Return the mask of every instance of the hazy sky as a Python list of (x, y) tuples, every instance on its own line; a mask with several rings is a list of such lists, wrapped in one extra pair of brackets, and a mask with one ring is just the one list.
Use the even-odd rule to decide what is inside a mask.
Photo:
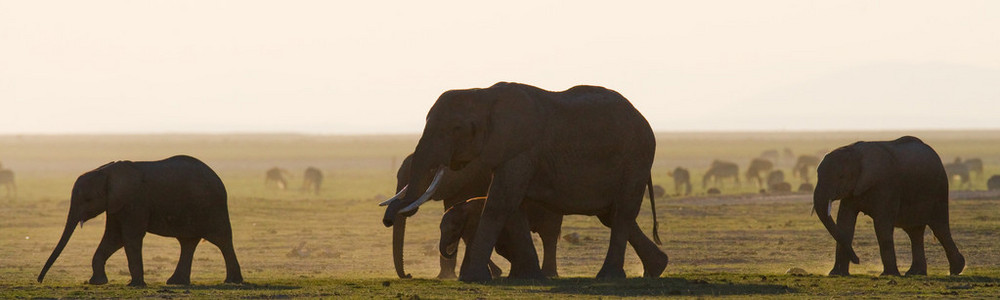
[(280, 132), (349, 134), (362, 133), (415, 133), (421, 131), (428, 108), (444, 90), (488, 86), (498, 81), (515, 81), (561, 91), (577, 84), (601, 85), (617, 90), (631, 100), (657, 130), (768, 130), (1000, 128), (1000, 1), (488, 1), (24, 1), (0, 1), (0, 134), (41, 133)]

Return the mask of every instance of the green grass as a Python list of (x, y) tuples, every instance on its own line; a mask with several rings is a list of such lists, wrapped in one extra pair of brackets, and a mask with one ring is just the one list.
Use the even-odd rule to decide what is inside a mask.
[[(501, 280), (484, 285), (429, 279), (437, 274), (437, 224), (442, 212), (439, 203), (430, 203), (407, 224), (406, 267), (417, 279), (395, 280), (389, 245), (391, 230), (381, 226), (382, 208), (375, 205), (393, 192), (395, 167), (413, 147), (417, 136), (364, 137), (279, 135), (174, 135), (160, 136), (0, 136), (0, 162), (17, 172), (19, 195), (17, 201), (0, 200), (0, 297), (132, 298), (137, 297), (214, 297), (279, 298), (283, 297), (430, 298), (507, 298), (656, 296), (811, 297), (880, 297), (884, 298), (962, 296), (982, 298), (1000, 298), (1000, 254), (995, 240), (1000, 229), (1000, 196), (977, 200), (953, 200), (950, 208), (955, 239), (969, 263), (963, 276), (949, 277), (943, 249), (927, 231), (926, 246), (930, 277), (875, 278), (882, 269), (870, 219), (861, 216), (854, 244), (862, 263), (851, 267), (852, 277), (823, 277), (833, 265), (834, 243), (813, 214), (808, 195), (761, 196), (751, 187), (722, 189), (728, 196), (659, 199), (657, 205), (665, 251), (672, 261), (661, 279), (594, 280), (606, 252), (609, 233), (594, 217), (567, 216), (562, 233), (579, 233), (582, 243), (559, 242), (559, 279), (537, 282)], [(107, 263), (110, 284), (101, 287), (81, 284), (90, 277), (90, 260), (103, 232), (103, 215), (78, 230), (41, 285), (34, 280), (61, 234), (72, 183), (78, 175), (113, 159), (154, 160), (181, 153), (199, 157), (215, 169), (227, 185), (236, 248), (248, 285), (223, 285), (223, 259), (213, 244), (201, 243), (195, 255), (191, 286), (164, 286), (176, 263), (179, 247), (174, 239), (150, 235), (145, 239), (144, 250), (147, 289), (125, 288), (129, 278), (124, 255), (120, 250)], [(711, 133), (659, 133), (653, 182), (673, 191), (667, 171), (679, 165), (691, 168), (696, 194), (702, 194), (700, 175), (714, 158), (733, 160), (745, 168), (748, 160), (764, 150), (788, 147), (798, 154), (833, 148), (860, 139), (870, 140), (896, 138), (902, 133)], [(938, 150), (943, 159), (981, 157), (986, 165), (986, 176), (974, 182), (973, 189), (985, 188), (985, 178), (1000, 172), (1000, 132), (914, 132)], [(327, 179), (320, 195), (264, 188), (263, 171), (277, 165), (295, 173), (289, 185), (297, 189), (305, 166), (322, 168)], [(904, 272), (910, 263), (910, 248), (905, 233), (895, 234), (899, 268)], [(632, 278), (642, 275), (641, 263), (630, 249), (626, 257), (626, 271)], [(649, 235), (652, 219), (646, 205), (637, 221)], [(290, 251), (304, 241), (309, 257), (289, 256)], [(783, 275), (792, 267), (804, 268), (810, 276)], [(495, 260), (507, 271), (508, 264), (497, 256)]]

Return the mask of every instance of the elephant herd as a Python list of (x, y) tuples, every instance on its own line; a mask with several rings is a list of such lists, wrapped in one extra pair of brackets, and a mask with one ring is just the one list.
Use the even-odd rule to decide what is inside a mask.
[[(383, 225), (392, 228), (392, 254), (397, 277), (410, 278), (403, 268), (403, 247), (407, 220), (430, 200), (441, 200), (445, 212), (440, 223), (440, 272), (437, 277), (472, 282), (489, 281), (503, 273), (490, 258), (494, 250), (510, 262), (509, 277), (538, 279), (558, 276), (555, 252), (564, 215), (596, 216), (610, 231), (609, 246), (597, 278), (624, 278), (626, 244), (630, 244), (642, 262), (645, 277), (659, 277), (668, 265), (668, 255), (661, 251), (651, 173), (656, 143), (652, 129), (640, 112), (618, 92), (598, 86), (578, 86), (557, 93), (524, 84), (500, 82), (488, 88), (445, 91), (427, 113), (425, 128), (412, 154), (406, 158), (396, 174), (396, 194), (384, 202)], [(225, 259), (227, 283), (239, 283), (243, 280), (233, 247), (225, 186), (212, 169), (192, 156), (176, 156), (161, 161), (109, 163), (80, 176), (74, 185), (64, 232), (37, 279), (40, 283), (74, 232), (74, 226), (107, 212), (106, 230), (94, 257), (91, 284), (107, 283), (104, 266), (108, 256), (125, 247), (132, 286), (144, 286), (141, 246), (146, 232), (177, 238), (182, 248), (178, 264), (167, 284), (189, 284), (193, 252), (203, 238), (219, 248)], [(897, 275), (892, 236), (893, 227), (903, 228), (913, 241), (913, 261), (907, 275), (927, 274), (923, 248), (923, 232), (928, 226), (944, 247), (954, 276), (962, 272), (966, 262), (951, 237), (948, 215), (948, 176), (936, 152), (918, 138), (906, 136), (893, 141), (855, 143), (833, 150), (824, 158), (800, 156), (791, 173), (809, 183), (809, 172), (818, 167), (813, 210), (837, 244), (833, 275), (848, 275), (849, 262), (859, 263), (851, 245), (857, 214), (861, 211), (874, 219), (885, 275)], [(773, 189), (785, 179), (772, 163), (780, 153), (767, 151), (750, 163), (744, 177), (750, 182)], [(704, 176), (703, 189), (710, 181), (720, 186), (729, 177), (739, 185), (739, 166), (733, 163), (715, 160)], [(647, 190), (653, 219), (652, 240), (643, 232), (636, 220)], [(690, 172), (680, 167), (670, 172), (677, 194), (691, 194)], [(266, 183), (284, 187), (286, 171), (276, 168), (267, 171)], [(305, 174), (318, 192), (323, 173), (311, 167)], [(538, 233), (544, 245), (541, 265), (530, 234)], [(458, 242), (466, 243), (464, 258), (456, 275)], [(836, 222), (831, 218), (832, 201), (841, 200)]]

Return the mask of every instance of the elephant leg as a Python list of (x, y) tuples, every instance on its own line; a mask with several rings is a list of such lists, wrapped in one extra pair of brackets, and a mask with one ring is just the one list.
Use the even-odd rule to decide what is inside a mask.
[(128, 286), (138, 287), (142, 287), (146, 286), (144, 279), (144, 274), (142, 254), (142, 246), (145, 232), (131, 234), (123, 233), (124, 247), (128, 263), (129, 271), (131, 276), (131, 280)]
[(622, 196), (627, 197), (617, 201), (612, 213), (612, 221), (611, 234), (608, 251), (603, 265), (601, 269), (597, 274), (597, 278), (607, 279), (608, 278), (625, 278), (624, 263), (625, 248), (631, 234), (632, 228), (638, 226), (635, 222), (641, 204), (643, 188), (641, 183), (636, 182), (629, 184), (634, 187), (626, 190), (633, 193)]
[(898, 269), (895, 252), (893, 236), (894, 228), (892, 222), (886, 217), (879, 217), (873, 216), (876, 236), (879, 246), (880, 254), (883, 265), (883, 269), (882, 276), (900, 276)]
[[(501, 232), (506, 225), (510, 216), (521, 214), (519, 207), (525, 195), (531, 175), (535, 172), (531, 162), (527, 157), (522, 155), (506, 162), (494, 170), (494, 175), (488, 195), (472, 245), (466, 248), (466, 252), (460, 271), (459, 280), (466, 282), (491, 280), (491, 275), (488, 268), (488, 262)], [(531, 243), (526, 218), (522, 215), (517, 220), (519, 225), (523, 221), (524, 232), (517, 232), (517, 239), (526, 238)], [(537, 259), (537, 253), (532, 252), (526, 257), (533, 257), (533, 268), (538, 270), (537, 274), (541, 274)]]
[(918, 275), (927, 275), (927, 268), (925, 251), (924, 246), (924, 236), (926, 225), (922, 225), (903, 229), (910, 238), (911, 243), (912, 261), (909, 270), (905, 273), (907, 276)]
[(552, 220), (545, 220), (545, 224), (539, 231), (539, 235), (543, 245), (543, 254), (542, 273), (547, 277), (558, 277), (557, 262), (556, 254), (559, 237), (561, 233), (561, 228), (563, 216), (550, 213)]
[(503, 242), (510, 245), (504, 245), (507, 251), (511, 265), (509, 278), (544, 279), (545, 276), (539, 267), (537, 252), (534, 246), (531, 236), (530, 227), (524, 213), (519, 208), (515, 214), (509, 217), (504, 229), (501, 233)]
[[(845, 235), (846, 241), (853, 241), (856, 228), (856, 222), (859, 211), (854, 208), (851, 204), (842, 200), (838, 210), (837, 223), (840, 232)], [(835, 251), (835, 263), (833, 268), (828, 275), (833, 275), (846, 276), (850, 275), (849, 270), (851, 261), (851, 257), (846, 246), (838, 244)]]
[[(668, 256), (640, 230), (637, 224), (632, 229), (627, 242), (632, 245), (643, 264), (644, 270), (643, 277), (655, 278), (661, 276), (669, 260)], [(610, 228), (613, 221), (609, 215), (598, 215), (599, 219), (603, 225)]]
[[(958, 275), (965, 269), (965, 258), (959, 251), (954, 241), (953, 241), (947, 216), (945, 217), (942, 221), (930, 224), (930, 228), (935, 236), (944, 248), (949, 262), (950, 270), (950, 275)], [(947, 209), (943, 211), (947, 215)]]
[(109, 257), (118, 250), (122, 248), (123, 244), (120, 231), (110, 228), (106, 228), (105, 232), (92, 260), (92, 267), (93, 271), (92, 276), (88, 282), (90, 284), (98, 285), (105, 284), (108, 282), (105, 269), (106, 263)]
[(219, 248), (224, 258), (226, 267), (226, 276), (225, 283), (233, 283), (240, 284), (244, 282), (238, 260), (233, 247), (231, 234), (232, 233), (214, 237), (206, 237), (207, 240)]
[(643, 276), (649, 278), (658, 278), (664, 271), (669, 261), (669, 257), (654, 243), (643, 233), (637, 223), (636, 224), (633, 220), (628, 240), (638, 255), (643, 265), (644, 271)]
[(167, 280), (166, 284), (190, 285), (190, 277), (193, 255), (197, 246), (201, 239), (199, 238), (177, 238), (181, 247), (181, 251), (177, 266), (173, 275)]
[(447, 258), (443, 256), (439, 256), (439, 260), (440, 270), (437, 276), (438, 279), (453, 279), (457, 277), (456, 272), (455, 274), (455, 269), (457, 265), (457, 258)]
[(488, 264), (491, 274), (493, 278), (499, 278), (501, 277), (503, 273), (502, 269), (491, 260), (490, 260)]

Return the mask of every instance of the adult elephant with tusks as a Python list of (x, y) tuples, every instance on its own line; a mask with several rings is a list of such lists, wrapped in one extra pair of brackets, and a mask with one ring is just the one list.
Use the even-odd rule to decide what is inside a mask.
[[(933, 149), (916, 137), (905, 136), (892, 141), (860, 142), (839, 148), (826, 155), (818, 167), (818, 179), (814, 194), (814, 208), (824, 226), (837, 242), (835, 264), (829, 275), (849, 275), (849, 262), (859, 263), (858, 259), (851, 245), (858, 213), (862, 212), (872, 217), (883, 266), (882, 275), (900, 275), (896, 262), (893, 238), (894, 227), (902, 228), (908, 235), (911, 241), (913, 259), (907, 275), (926, 275), (927, 269), (923, 241), (925, 228), (929, 227), (944, 248), (952, 275), (958, 275), (963, 271), (965, 264), (964, 256), (960, 253), (951, 235), (948, 208), (948, 180), (939, 156)], [(831, 213), (833, 200), (841, 200), (836, 223), (832, 218)]]
[(94, 284), (104, 284), (108, 282), (105, 270), (105, 262), (115, 252), (124, 247), (131, 279), (130, 286), (145, 286), (142, 259), (143, 240), (147, 232), (163, 236), (177, 238), (181, 246), (180, 257), (174, 274), (167, 280), (167, 284), (190, 284), (190, 274), (193, 255), (199, 242), (204, 239), (214, 244), (221, 250), (226, 266), (226, 283), (242, 283), (243, 279), (232, 243), (232, 233), (227, 204), (227, 194), (222, 181), (210, 167), (193, 157), (181, 155), (158, 161), (139, 162), (125, 161), (113, 162), (81, 175), (73, 186), (68, 216), (63, 234), (37, 279), (40, 283), (66, 245), (78, 223), (82, 227), (84, 222), (107, 211), (107, 216), (104, 235), (92, 259), (93, 275), (87, 283)]
[[(445, 210), (470, 198), (485, 196), (488, 191), (491, 180), (491, 173), (478, 163), (474, 162), (460, 171), (445, 170), (438, 182), (437, 188), (434, 193), (426, 195), (430, 200), (442, 200)], [(403, 262), (403, 247), (405, 238), (407, 218), (415, 215), (416, 209), (410, 212), (395, 215), (393, 222), (393, 234), (392, 247), (394, 267), (399, 278), (412, 278), (411, 274), (405, 272)], [(405, 158), (397, 172), (397, 184), (396, 189), (397, 195), (390, 199), (379, 204), (385, 206), (407, 193), (409, 189), (407, 185), (410, 181), (413, 158), (412, 154)], [(440, 271), (436, 278), (445, 279), (457, 277), (455, 273), (456, 262), (454, 258), (440, 257)]]
[[(493, 176), (488, 195), (471, 247), (467, 247), (459, 278), (462, 282), (491, 280), (488, 263), (501, 229), (508, 228), (515, 243), (531, 244), (528, 222), (519, 208), (522, 201), (531, 201), (559, 214), (605, 215), (610, 217), (611, 236), (609, 248), (603, 265), (597, 276), (601, 278), (623, 278), (625, 246), (630, 241), (643, 263), (646, 277), (658, 277), (666, 267), (668, 258), (641, 230), (635, 220), (641, 205), (643, 192), (652, 185), (650, 173), (655, 147), (653, 132), (644, 117), (622, 96), (614, 91), (594, 86), (577, 86), (562, 92), (550, 92), (529, 85), (500, 82), (488, 88), (447, 91), (440, 96), (427, 115), (425, 129), (415, 149), (408, 189), (420, 192), (409, 192), (388, 204), (383, 220), (384, 225), (392, 226), (397, 215), (411, 213), (427, 200), (447, 168), (458, 171), (474, 159), (491, 171)], [(512, 263), (511, 269), (525, 270), (526, 277), (543, 278), (534, 249), (519, 249), (513, 255), (526, 258)], [(654, 221), (654, 237), (657, 229)]]

